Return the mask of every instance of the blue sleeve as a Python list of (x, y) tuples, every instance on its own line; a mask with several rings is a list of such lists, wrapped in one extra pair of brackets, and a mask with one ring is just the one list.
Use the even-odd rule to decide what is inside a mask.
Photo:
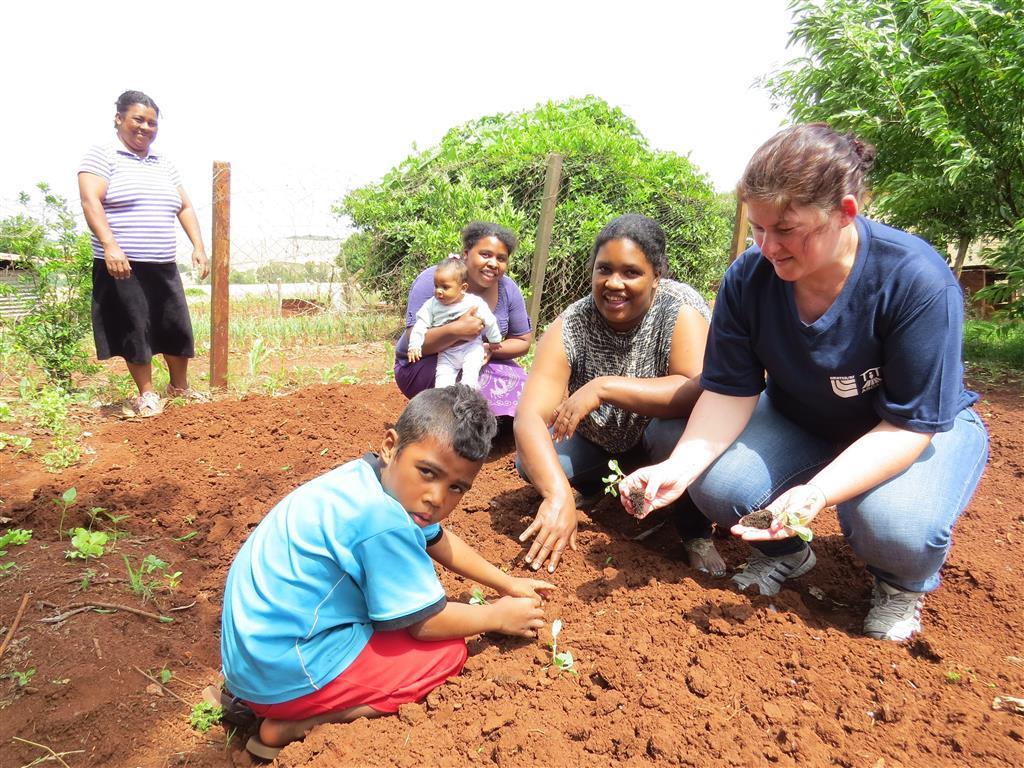
[(738, 260), (727, 272), (718, 291), (713, 311), (701, 377), (701, 385), (703, 389), (720, 394), (741, 397), (758, 395), (765, 387), (764, 367), (754, 352), (750, 324), (744, 312), (742, 262)]
[(508, 306), (508, 325), (507, 336), (521, 336), (530, 333), (531, 329), (530, 321), (525, 302), (520, 289), (513, 279), (506, 278)]
[(356, 557), (363, 563), (364, 583), (360, 585), (366, 601), (368, 615), (376, 629), (398, 629), (420, 621), (440, 611), (445, 606), (445, 594), (435, 572), (432, 560), (412, 529), (397, 528), (379, 533), (361, 542), (354, 551)]
[(920, 306), (885, 338), (882, 381), (875, 403), (875, 410), (882, 419), (898, 427), (916, 432), (929, 433), (947, 431), (952, 428), (956, 416), (962, 406), (963, 382), (962, 350), (963, 300), (959, 287), (950, 285), (933, 295), (931, 299)]

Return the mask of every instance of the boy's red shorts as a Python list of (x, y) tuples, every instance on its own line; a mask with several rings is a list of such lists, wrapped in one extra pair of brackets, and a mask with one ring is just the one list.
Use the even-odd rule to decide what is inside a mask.
[(368, 644), (352, 663), (339, 676), (319, 690), (289, 701), (275, 704), (258, 704), (247, 702), (257, 716), (294, 721), (364, 705), (385, 713), (395, 713), (402, 704), (419, 701), (435, 688), (461, 672), (468, 655), (465, 639), (460, 638), (438, 641), (423, 641), (413, 638), (406, 629), (393, 631), (373, 632)]

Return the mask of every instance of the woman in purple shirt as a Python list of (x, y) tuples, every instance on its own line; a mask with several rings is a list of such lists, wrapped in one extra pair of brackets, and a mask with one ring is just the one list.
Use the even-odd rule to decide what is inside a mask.
[[(471, 222), (461, 232), (463, 247), (461, 256), (467, 264), (469, 291), (481, 297), (489, 306), (496, 318), (503, 337), (500, 350), (494, 352), (481, 371), (479, 383), (481, 392), (496, 416), (513, 417), (526, 379), (526, 373), (514, 360), (527, 352), (534, 338), (522, 293), (514, 281), (506, 275), (509, 259), (517, 245), (517, 238), (511, 231), (491, 222)], [(433, 386), (438, 353), (457, 343), (480, 336), (484, 323), (472, 309), (454, 321), (427, 331), (422, 348), (423, 357), (415, 363), (409, 362), (407, 356), (409, 330), (414, 323), (416, 311), (434, 294), (433, 276), (436, 267), (432, 266), (420, 273), (410, 289), (406, 316), (407, 328), (396, 348), (395, 381), (407, 399)]]

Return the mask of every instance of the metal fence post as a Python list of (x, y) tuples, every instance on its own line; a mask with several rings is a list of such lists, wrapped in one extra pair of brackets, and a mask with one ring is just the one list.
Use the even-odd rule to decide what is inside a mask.
[(211, 300), (210, 380), (211, 388), (225, 388), (227, 384), (228, 365), (229, 281), (230, 257), (230, 163), (214, 161), (212, 193), (213, 198)]
[(531, 326), (536, 334), (538, 330), (537, 325), (541, 304), (546, 266), (548, 259), (555, 211), (562, 173), (563, 155), (553, 152), (548, 158), (541, 210), (537, 233), (534, 259), (531, 273), (529, 311)]

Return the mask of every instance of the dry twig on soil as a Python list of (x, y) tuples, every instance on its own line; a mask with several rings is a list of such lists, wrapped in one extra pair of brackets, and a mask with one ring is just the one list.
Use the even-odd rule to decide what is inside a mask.
[(58, 753), (49, 747), (45, 745), (34, 742), (16, 736), (11, 739), (45, 750), (50, 754), (39, 757), (21, 768), (31, 768), (43, 762), (51, 760), (55, 760), (67, 768), (71, 768), (61, 757), (73, 754), (83, 753), (85, 750), (66, 751)]
[(0, 656), (1, 658), (12, 640), (15, 633), (19, 625), (30, 598), (30, 593), (25, 593), (15, 617), (0, 647)]
[(98, 602), (91, 602), (82, 604), (75, 604), (68, 606), (60, 615), (37, 620), (38, 622), (51, 624), (60, 622), (74, 615), (85, 611), (97, 609), (125, 611), (166, 623), (174, 620), (168, 617), (124, 605)]
[(191, 708), (192, 704), (168, 688), (159, 681), (135, 665), (134, 669), (146, 678), (153, 682), (170, 695), (186, 705)]

